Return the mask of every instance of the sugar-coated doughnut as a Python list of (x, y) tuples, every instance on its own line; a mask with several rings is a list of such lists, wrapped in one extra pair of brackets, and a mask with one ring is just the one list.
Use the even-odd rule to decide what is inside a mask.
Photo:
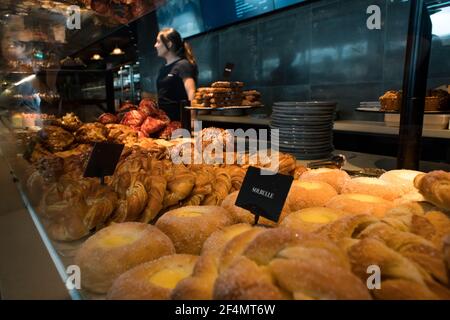
[(403, 191), (395, 185), (387, 181), (375, 178), (365, 177), (359, 177), (348, 180), (344, 185), (341, 191), (342, 194), (350, 193), (354, 193), (365, 194), (376, 196), (387, 200), (392, 201), (401, 197), (403, 193)]
[(204, 242), (211, 234), (220, 228), (232, 224), (232, 220), (227, 212), (224, 208), (217, 206), (188, 206), (176, 209), (167, 212), (157, 220), (156, 226), (166, 234), (172, 241), (178, 254), (192, 254), (196, 255), (200, 254)]
[(412, 192), (417, 190), (414, 185), (414, 178), (418, 175), (423, 173), (423, 172), (412, 170), (400, 169), (402, 170), (392, 170), (388, 171), (381, 175), (379, 179), (389, 182), (397, 186), (403, 193), (407, 193)]

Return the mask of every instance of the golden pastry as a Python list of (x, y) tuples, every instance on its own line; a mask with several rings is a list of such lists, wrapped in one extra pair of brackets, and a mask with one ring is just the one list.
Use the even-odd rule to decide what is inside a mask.
[(441, 208), (445, 210), (450, 210), (450, 173), (442, 171), (433, 171), (429, 173), (417, 175), (414, 180), (414, 185), (425, 198), (428, 201)]
[(311, 207), (298, 211), (290, 213), (280, 224), (281, 227), (285, 227), (295, 229), (304, 232), (313, 232), (317, 230), (322, 226), (337, 220), (342, 217), (343, 217), (349, 214), (339, 210), (322, 207)]
[(181, 253), (199, 255), (204, 242), (212, 233), (220, 228), (231, 224), (232, 221), (224, 208), (213, 206), (188, 206), (172, 210), (167, 212), (158, 219), (156, 226), (171, 238), (174, 244), (177, 253)]
[[(243, 223), (254, 224), (255, 219), (255, 215), (249, 211), (240, 207), (236, 206), (235, 203), (239, 194), (239, 191), (235, 191), (227, 196), (222, 203), (222, 207), (225, 208), (232, 219), (236, 223)], [(281, 213), (279, 218), (279, 222), (283, 221), (283, 220), (291, 211), (289, 207), (288, 202), (286, 202)], [(258, 224), (271, 226), (275, 226), (277, 223), (263, 217), (260, 217)]]
[(197, 261), (192, 276), (186, 278), (179, 282), (172, 293), (172, 299), (181, 300), (189, 300), (193, 299), (198, 300), (208, 300), (212, 299), (213, 286), (217, 277), (220, 257), (222, 252), (228, 243), (233, 239), (244, 233), (253, 229), (249, 224), (236, 224), (224, 228), (213, 233), (204, 243), (201, 255)]
[(403, 192), (394, 185), (386, 181), (376, 178), (361, 177), (348, 180), (344, 185), (341, 191), (342, 194), (349, 193), (353, 193), (366, 194), (376, 196), (382, 198), (386, 200), (392, 201), (402, 196)]
[(382, 198), (364, 194), (341, 194), (331, 199), (327, 202), (325, 206), (330, 208), (342, 210), (349, 213), (358, 214), (366, 214), (373, 215), (376, 217), (383, 217), (387, 210), (391, 209), (394, 205), (393, 202), (382, 199)]
[(153, 260), (166, 255), (170, 255), (175, 253), (174, 247), (170, 239), (163, 233), (155, 227), (146, 224), (134, 222), (128, 222), (129, 223), (114, 224), (101, 230), (84, 242), (78, 251), (75, 258), (75, 264), (80, 267), (82, 276), (81, 281), (83, 288), (96, 293), (106, 293), (109, 289), (116, 278), (128, 270), (142, 263)]
[(170, 298), (171, 293), (178, 283), (185, 278), (191, 275), (198, 256), (180, 254), (168, 255), (152, 261), (138, 265), (124, 273), (115, 280), (107, 295), (107, 299), (112, 300), (166, 300)]
[(303, 234), (289, 228), (276, 228), (261, 232), (249, 243), (245, 247), (241, 256), (235, 257), (227, 267), (222, 268), (214, 286), (213, 297), (217, 299), (243, 299), (247, 300), (262, 299), (371, 299), (365, 284), (350, 272), (350, 265), (345, 255), (338, 247), (328, 240), (309, 234)]
[(291, 188), (289, 192), (287, 200), (289, 207), (292, 212), (311, 207), (316, 207), (323, 206), (334, 197), (337, 196), (337, 192), (332, 186), (328, 184), (323, 182), (313, 181), (307, 181), (297, 180), (292, 182)]
[(350, 178), (348, 174), (345, 171), (337, 169), (320, 168), (318, 169), (314, 169), (304, 172), (299, 178), (300, 181), (315, 181), (328, 183), (330, 185), (339, 193), (340, 193), (343, 186)]

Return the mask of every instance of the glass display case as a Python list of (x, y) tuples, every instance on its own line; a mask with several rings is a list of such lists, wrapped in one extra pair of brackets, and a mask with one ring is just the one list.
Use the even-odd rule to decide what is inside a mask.
[[(197, 116), (206, 131), (197, 132), (195, 138), (171, 139), (171, 134), (182, 125), (170, 119), (145, 92), (154, 92), (156, 72), (161, 63), (147, 40), (158, 32), (158, 17), (166, 17), (159, 24), (165, 26), (176, 15), (154, 7), (155, 1), (129, 1), (120, 5), (116, 0), (108, 11), (82, 6), (83, 21), (89, 22), (85, 31), (66, 30), (66, 36), (79, 44), (77, 48), (61, 39), (61, 30), (56, 31), (45, 47), (30, 40), (24, 46), (25, 36), (45, 38), (45, 32), (29, 31), (25, 13), (14, 12), (16, 25), (32, 35), (20, 34), (20, 43), (4, 44), (0, 75), (0, 154), (14, 181), (8, 185), (17, 189), (39, 235), (59, 276), (72, 300), (105, 299), (108, 289), (99, 294), (79, 286), (79, 267), (74, 259), (88, 239), (107, 228), (127, 222), (153, 227), (163, 214), (181, 209), (179, 217), (193, 219), (201, 215), (200, 211), (211, 205), (218, 216), (225, 209), (224, 223), (200, 240), (202, 246), (213, 232), (241, 223), (252, 229), (253, 214), (225, 201), (237, 195), (248, 169), (252, 151), (264, 150), (277, 155), (279, 174), (292, 175), (297, 184), (301, 175), (314, 169), (337, 170), (347, 183), (357, 176), (370, 186), (353, 200), (372, 206), (383, 204), (384, 211), (359, 224), (363, 229), (373, 223), (389, 224), (382, 220), (386, 211), (408, 202), (421, 203), (426, 200), (414, 185), (414, 178), (423, 172), (403, 172), (409, 181), (386, 186), (377, 178), (400, 163), (396, 157), (336, 148), (333, 141), (343, 131), (351, 137), (340, 145), (355, 143), (360, 135), (369, 134), (363, 142), (368, 149), (372, 135), (383, 134), (402, 138), (400, 148), (413, 136), (440, 140), (432, 148), (450, 150), (449, 118), (437, 128), (422, 127), (423, 105), (416, 104), (417, 89), (423, 95), (427, 88), (418, 82), (426, 70), (420, 64), (408, 63), (403, 81), (403, 53), (407, 52), (410, 62), (423, 61), (430, 51), (415, 52), (413, 48), (426, 47), (426, 37), (413, 44), (406, 41), (407, 26), (399, 26), (396, 19), (410, 13), (405, 1), (392, 1), (385, 6), (394, 17), (386, 25), (387, 31), (370, 30), (358, 24), (367, 18), (366, 8), (372, 1), (355, 1), (355, 7), (335, 1), (261, 1), (259, 10), (254, 0), (239, 19), (227, 17), (227, 21), (202, 21), (201, 25), (214, 31), (188, 30), (200, 70), (195, 100), (205, 103), (206, 96), (217, 101), (231, 93), (260, 108), (266, 106), (270, 116), (263, 118), (250, 113), (246, 115), (220, 115), (208, 114), (211, 110)], [(219, 139), (222, 144), (239, 145), (241, 137), (230, 137), (226, 129), (260, 130), (255, 138), (244, 136), (244, 153), (234, 152), (231, 164), (174, 164), (173, 155), (181, 156), (187, 149), (195, 153), (198, 140), (205, 149)], [(109, 50), (91, 40), (108, 38), (108, 31), (131, 21), (137, 22), (140, 37), (138, 62), (112, 64)], [(280, 211), (280, 217), (304, 209), (327, 206), (332, 198), (344, 195), (344, 181), (337, 185), (308, 179), (296, 200), (288, 200), (289, 212)], [(111, 177), (87, 178), (83, 174), (94, 147), (100, 143), (125, 145), (115, 173)], [(59, 55), (74, 58), (84, 48), (89, 56), (103, 48), (105, 60), (66, 68), (47, 60), (38, 65), (19, 56), (17, 51), (26, 50), (39, 60), (49, 58), (48, 47), (58, 39), (62, 41), (55, 50)], [(401, 86), (407, 89), (412, 102), (404, 103), (403, 112), (385, 113), (390, 120), (396, 114), (396, 125), (387, 125), (381, 120), (386, 111), (373, 109), (373, 102), (360, 102), (396, 88), (395, 97), (401, 97)], [(353, 211), (347, 215), (339, 211), (337, 215), (308, 215), (303, 223), (316, 230), (343, 217), (353, 217), (362, 212)], [(416, 230), (408, 211), (403, 220), (392, 222), (397, 232), (414, 233), (409, 239), (428, 236)], [(134, 236), (120, 234), (101, 243), (106, 248), (121, 247), (134, 242)], [(185, 271), (176, 269), (172, 275), (160, 270), (149, 279), (163, 287)], [(450, 172), (450, 163), (422, 161), (419, 169), (424, 172), (439, 170)], [(430, 297), (447, 297), (448, 279), (440, 278)], [(232, 77), (223, 82), (220, 73), (223, 62), (237, 63)], [(139, 25), (140, 14), (136, 3), (144, 5), (155, 26)], [(447, 271), (443, 245), (429, 250), (436, 254), (440, 272)], [(331, 195), (324, 201), (319, 201), (323, 194), (316, 194), (305, 200), (302, 196), (324, 185)], [(288, 250), (278, 252), (287, 261), (310, 250)], [(190, 244), (190, 239), (203, 231), (201, 222), (197, 231), (195, 223), (183, 242)], [(202, 251), (185, 252), (174, 245), (168, 256), (179, 253), (202, 257)], [(450, 74), (430, 78), (433, 89), (450, 78)], [(278, 222), (264, 222), (255, 230), (275, 230)], [(334, 38), (326, 32), (341, 25), (347, 31)], [(415, 145), (402, 156), (417, 159), (419, 152)], [(359, 229), (355, 228), (347, 238), (360, 244)], [(440, 1), (432, 1), (430, 8), (438, 13), (442, 9)], [(448, 210), (433, 203), (444, 221)], [(291, 21), (296, 28), (295, 33), (285, 35)], [(383, 184), (383, 197), (371, 193)], [(83, 1), (46, 1), (66, 5)], [(307, 298), (290, 291), (287, 298)], [(370, 109), (358, 111), (355, 101)], [(421, 242), (427, 245), (436, 239), (430, 236)], [(232, 238), (241, 231), (233, 230), (225, 236)], [(233, 8), (244, 6), (243, 1), (234, 1)], [(189, 211), (184, 207), (196, 205), (204, 207)], [(254, 165), (266, 169), (268, 164), (260, 161)], [(297, 202), (312, 204), (308, 207), (293, 206)], [(440, 34), (447, 43), (447, 34), (440, 28)], [(14, 34), (6, 27), (7, 34), (10, 41)], [(440, 54), (449, 48), (447, 44), (440, 47)], [(101, 26), (100, 34), (94, 32), (96, 24)], [(378, 298), (365, 291), (363, 297)], [(271, 283), (283, 294), (285, 289)], [(195, 13), (201, 16), (207, 6)], [(430, 221), (426, 227), (438, 228)], [(58, 24), (52, 21), (45, 30)], [(253, 17), (243, 23), (229, 24)], [(59, 13), (59, 23), (66, 17)]]

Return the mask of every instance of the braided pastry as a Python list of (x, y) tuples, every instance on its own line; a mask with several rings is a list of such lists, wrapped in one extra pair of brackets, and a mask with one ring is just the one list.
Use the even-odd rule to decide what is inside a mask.
[(228, 243), (233, 239), (246, 232), (253, 229), (249, 224), (237, 224), (235, 225), (227, 226), (221, 230), (215, 231), (205, 242), (202, 249), (201, 255), (197, 261), (191, 276), (179, 282), (172, 293), (172, 299), (179, 300), (195, 299), (196, 300), (208, 300), (212, 299), (213, 287), (218, 273), (220, 257), (222, 252)]
[[(241, 255), (233, 258), (229, 264), (222, 267), (214, 286), (213, 297), (217, 299), (358, 299), (370, 299), (370, 295), (364, 284), (355, 276), (351, 273), (349, 263), (344, 253), (332, 242), (310, 234), (302, 234), (288, 228), (276, 228), (260, 232), (251, 242), (246, 245)], [(333, 268), (327, 268), (333, 264)]]
[(222, 168), (218, 168), (215, 172), (215, 178), (213, 186), (212, 194), (207, 195), (202, 204), (203, 205), (220, 205), (230, 192), (232, 185), (231, 181), (231, 177), (227, 169)]
[(172, 174), (167, 180), (167, 190), (164, 199), (163, 204), (163, 208), (167, 208), (174, 205), (177, 205), (183, 200), (190, 195), (195, 183), (195, 175), (188, 169), (182, 165), (174, 165)]
[(214, 174), (214, 170), (212, 167), (203, 165), (194, 165), (190, 167), (191, 171), (195, 174), (195, 184), (191, 195), (183, 202), (183, 206), (193, 206), (200, 205), (203, 201), (207, 195), (211, 194), (213, 190)]

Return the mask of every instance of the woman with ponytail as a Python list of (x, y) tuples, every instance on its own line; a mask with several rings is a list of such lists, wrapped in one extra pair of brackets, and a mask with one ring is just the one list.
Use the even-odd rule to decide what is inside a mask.
[(174, 28), (167, 28), (160, 31), (157, 37), (154, 47), (156, 48), (158, 56), (165, 59), (166, 64), (161, 68), (157, 79), (158, 101), (159, 105), (169, 116), (173, 120), (180, 120), (180, 111), (179, 106), (181, 101), (192, 101), (194, 98), (198, 73), (197, 65), (189, 44), (183, 40), (179, 33)]

